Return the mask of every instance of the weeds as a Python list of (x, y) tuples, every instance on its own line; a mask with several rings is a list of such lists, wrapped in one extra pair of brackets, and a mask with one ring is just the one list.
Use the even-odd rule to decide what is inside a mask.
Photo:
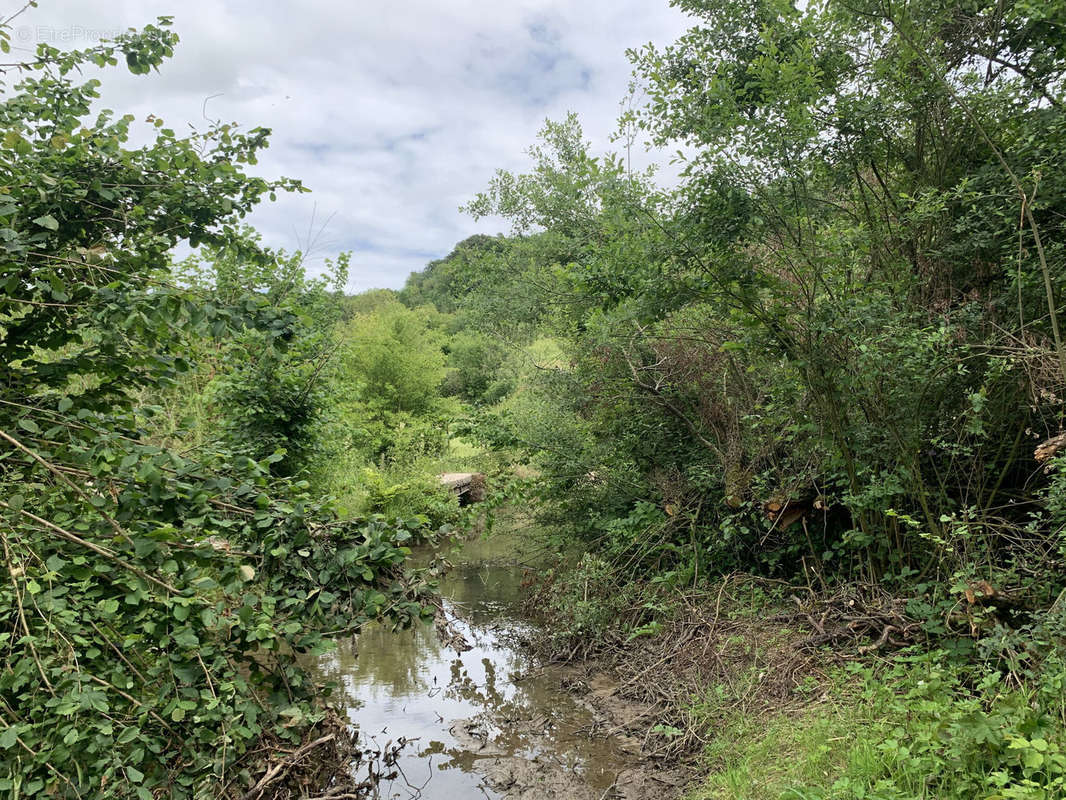
[[(905, 616), (906, 603), (856, 587), (835, 595), (796, 598), (793, 586), (745, 575), (730, 576), (702, 590), (679, 589), (666, 582), (617, 584), (607, 563), (586, 552), (571, 570), (551, 573), (534, 598), (550, 625), (538, 645), (553, 660), (585, 660), (587, 669), (609, 671), (619, 679), (621, 696), (656, 707), (656, 719), (644, 739), (644, 756), (695, 761), (710, 776), (690, 794), (691, 800), (934, 800), (1049, 800), (1066, 796), (1066, 673), (1062, 661), (1063, 622), (1056, 613), (1036, 617), (1019, 631), (991, 623), (978, 626), (975, 638), (933, 637), (922, 627), (921, 644), (890, 652), (877, 646), (881, 627), (866, 622), (890, 613), (900, 618), (891, 624), (908, 631), (920, 621)], [(825, 646), (818, 629), (835, 631), (835, 649)]]

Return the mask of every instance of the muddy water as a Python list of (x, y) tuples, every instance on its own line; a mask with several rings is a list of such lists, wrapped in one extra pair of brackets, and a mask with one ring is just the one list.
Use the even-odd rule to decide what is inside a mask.
[(613, 796), (616, 779), (633, 760), (632, 743), (623, 738), (589, 735), (604, 726), (592, 711), (561, 688), (561, 674), (531, 663), (515, 645), (515, 637), (528, 627), (519, 610), (524, 555), (514, 538), (492, 538), (468, 543), (448, 558), (456, 565), (441, 582), (442, 595), (472, 649), (459, 653), (442, 645), (431, 625), (398, 632), (374, 625), (319, 660), (320, 675), (340, 684), (340, 698), (364, 742), (378, 744), (409, 740), (401, 758), (402, 775), (381, 789), (381, 797), (432, 800), (464, 800), (468, 798), (597, 798)]

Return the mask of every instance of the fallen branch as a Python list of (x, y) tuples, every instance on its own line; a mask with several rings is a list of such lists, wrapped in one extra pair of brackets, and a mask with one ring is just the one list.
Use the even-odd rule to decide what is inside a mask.
[(243, 795), (242, 800), (259, 800), (267, 786), (285, 777), (298, 762), (314, 749), (334, 740), (336, 737), (336, 733), (330, 733), (300, 747), (290, 757), (272, 765), (254, 786)]

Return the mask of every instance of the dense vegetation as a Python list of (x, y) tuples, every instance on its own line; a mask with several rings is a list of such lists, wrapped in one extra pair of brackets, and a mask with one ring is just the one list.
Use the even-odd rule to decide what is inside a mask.
[[(695, 25), (671, 47), (634, 50), (634, 101), (620, 123), (619, 141), (677, 149), (683, 175), (675, 190), (657, 188), (650, 173), (633, 172), (626, 157), (590, 154), (575, 117), (546, 125), (527, 174), (500, 173), (468, 209), (475, 216), (502, 215), (514, 225), (509, 236), (472, 238), (407, 282), (404, 301), (453, 310), (535, 367), (502, 402), (488, 396), (473, 425), (484, 443), (522, 453), (535, 468), (539, 520), (584, 553), (572, 592), (555, 593), (557, 614), (585, 642), (624, 620), (636, 585), (697, 588), (715, 577), (741, 571), (808, 587), (826, 597), (852, 586), (854, 597), (897, 597), (901, 605), (851, 648), (869, 654), (912, 646), (911, 665), (878, 677), (901, 694), (876, 694), (895, 745), (874, 751), (849, 779), (795, 790), (795, 797), (1060, 797), (1065, 792), (1061, 650), (1066, 630), (1062, 414), (1066, 359), (1059, 322), (1066, 195), (1058, 175), (1064, 152), (1062, 3), (811, 4), (799, 10), (787, 2), (678, 0)], [(637, 635), (654, 634), (661, 593), (632, 624)], [(511, 378), (522, 358), (511, 357), (479, 384)], [(864, 624), (855, 622), (836, 635), (837, 647)], [(838, 740), (850, 740), (857, 730), (841, 721)]]
[[(512, 237), (474, 237), (409, 281), (401, 297), (410, 305), (455, 309), (502, 348), (555, 349), (532, 382), (480, 416), (480, 430), (488, 439), (525, 446), (542, 471), (543, 513), (637, 573), (672, 566), (685, 573), (742, 569), (789, 577), (921, 582), (932, 589), (981, 579), (1019, 591), (1014, 600), (1029, 608), (1048, 607), (1061, 591), (1061, 484), (1057, 458), (1062, 380), (1055, 289), (1061, 278), (1062, 198), (1054, 168), (1061, 155), (1058, 68), (1042, 38), (1055, 22), (1029, 7), (912, 6), (901, 19), (880, 8), (813, 7), (800, 13), (783, 3), (683, 4), (701, 23), (671, 48), (631, 53), (648, 103), (625, 121), (659, 145), (682, 144), (685, 173), (676, 191), (658, 190), (620, 158), (588, 154), (576, 118), (547, 125), (528, 175), (501, 174), (469, 207), (474, 215), (502, 214), (515, 223)], [(505, 379), (515, 360), (506, 358), (479, 386)]]
[[(714, 769), (702, 796), (718, 798), (1049, 798), (1065, 796), (1066, 436), (1062, 432), (1066, 355), (1059, 318), (1066, 265), (1066, 122), (1062, 108), (1066, 5), (1019, 1), (791, 4), (780, 0), (676, 0), (695, 23), (673, 46), (631, 51), (635, 87), (617, 141), (677, 150), (680, 179), (665, 189), (623, 155), (590, 153), (576, 115), (545, 125), (526, 174), (499, 173), (467, 211), (510, 220), (508, 235), (471, 237), (395, 291), (344, 297), (348, 256), (309, 278), (301, 254), (270, 250), (240, 221), (260, 199), (303, 186), (248, 175), (270, 132), (220, 124), (182, 139), (156, 119), (147, 145), (131, 146), (132, 118), (89, 114), (98, 82), (77, 78), (83, 65), (151, 72), (178, 43), (166, 21), (83, 52), (40, 47), (37, 59), (5, 72), (0, 163), (0, 535), (9, 576), (0, 585), (4, 668), (0, 673), (0, 792), (77, 797), (243, 796), (276, 749), (316, 741), (330, 720), (298, 660), (382, 614), (401, 625), (423, 615), (424, 577), (403, 572), (407, 541), (468, 521), (434, 476), (470, 466), (491, 473), (499, 502), (519, 496), (567, 562), (550, 573), (553, 637), (571, 653), (609, 639), (655, 639), (684, 602), (709, 592), (716, 621), (738, 573), (751, 578), (751, 608), (725, 607), (734, 620), (759, 619), (798, 592), (804, 617), (854, 663), (802, 687), (813, 705), (758, 721), (725, 699), (759, 693), (759, 651), (788, 639), (751, 639), (750, 674), (695, 690), (685, 720), (720, 732), (704, 753)], [(868, 626), (832, 628), (833, 612), (882, 601)], [(197, 249), (182, 262), (172, 252), (183, 240)]]
[[(347, 259), (331, 266), (331, 279), (306, 279), (300, 257), (265, 250), (238, 222), (262, 197), (302, 188), (294, 180), (266, 181), (247, 175), (270, 132), (221, 124), (183, 138), (154, 118), (147, 145), (130, 146), (133, 117), (88, 116), (100, 82), (79, 77), (82, 68), (114, 66), (121, 58), (135, 74), (147, 73), (170, 54), (178, 39), (163, 21), (89, 50), (62, 52), (42, 44), (34, 61), (9, 69), (0, 114), (4, 150), (0, 160), (0, 285), (0, 533), (6, 573), (0, 589), (4, 667), (0, 674), (0, 795), (14, 797), (242, 797), (263, 774), (267, 763), (304, 742), (342, 742), (298, 659), (380, 615), (401, 623), (423, 616), (418, 579), (399, 571), (411, 540), (429, 521), (336, 514), (333, 501), (303, 479), (314, 461), (329, 394), (322, 379), (336, 342)], [(202, 248), (199, 256), (177, 266), (169, 253), (183, 239)], [(288, 768), (269, 773), (277, 782), (262, 788), (287, 793)]]

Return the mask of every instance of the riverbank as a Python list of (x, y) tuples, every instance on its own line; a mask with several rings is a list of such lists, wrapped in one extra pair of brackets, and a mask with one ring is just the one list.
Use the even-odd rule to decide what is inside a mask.
[[(823, 800), (983, 797), (998, 800), (1049, 800), (1063, 796), (1062, 716), (1053, 712), (1063, 693), (1053, 680), (1004, 672), (946, 651), (933, 638), (900, 650), (895, 636), (880, 642), (876, 626), (854, 623), (902, 613), (898, 599), (848, 586), (826, 596), (779, 581), (744, 575), (728, 576), (696, 587), (611, 582), (592, 557), (555, 552), (538, 534), (505, 515), (495, 532), (464, 543), (417, 550), (412, 563), (439, 571), (440, 597), (450, 624), (396, 631), (374, 624), (318, 661), (318, 677), (340, 685), (333, 701), (359, 730), (359, 744), (371, 752), (399, 753), (392, 770), (382, 770), (381, 797), (618, 800)], [(1026, 790), (996, 793), (995, 783)]]
[[(901, 613), (902, 600), (843, 585), (831, 596), (748, 575), (727, 576), (698, 589), (605, 581), (587, 557), (569, 568), (550, 571), (528, 602), (540, 609), (544, 635), (533, 644), (540, 657), (571, 669), (570, 690), (594, 703), (629, 704), (640, 712), (629, 732), (640, 736), (642, 763), (668, 768), (684, 766), (681, 795), (687, 800), (901, 800), (981, 797), (990, 800), (1051, 800), (1066, 797), (1066, 709), (1059, 651), (1020, 651), (1013, 662), (978, 655), (972, 639), (924, 633), (921, 642), (907, 646), (858, 622)], [(1052, 620), (1017, 634), (1000, 629), (1001, 646), (1007, 652), (1012, 636), (1023, 635), (1054, 644), (1063, 624)]]

